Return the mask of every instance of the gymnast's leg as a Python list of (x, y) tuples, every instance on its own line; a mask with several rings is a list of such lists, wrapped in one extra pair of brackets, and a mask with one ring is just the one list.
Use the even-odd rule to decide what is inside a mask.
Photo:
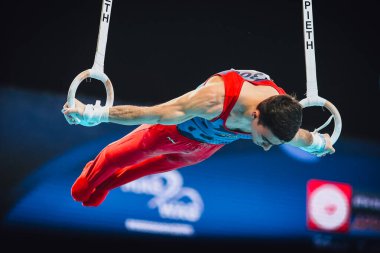
[(120, 170), (115, 173), (97, 187), (87, 200), (83, 202), (83, 206), (98, 206), (104, 201), (110, 190), (121, 186), (144, 176), (159, 173), (161, 173), (172, 170), (200, 162), (196, 160), (192, 161), (189, 159), (183, 159), (182, 154), (164, 154), (143, 161), (137, 164), (129, 166), (125, 168)]
[(198, 163), (208, 158), (223, 146), (198, 142), (187, 138), (180, 134), (174, 125), (167, 126), (159, 125), (153, 125), (148, 127), (140, 127), (126, 136), (103, 149), (95, 159), (87, 164), (83, 171), (74, 184), (71, 191), (74, 199), (83, 203), (83, 205), (98, 205), (103, 201), (109, 190), (139, 178), (143, 176), (167, 171)]
[(221, 145), (205, 145), (201, 144), (199, 148), (195, 149), (190, 153), (185, 152), (179, 153), (166, 154), (150, 158), (137, 164), (129, 166), (116, 172), (115, 174), (111, 176), (96, 188), (88, 199), (82, 203), (85, 206), (98, 206), (104, 201), (110, 190), (114, 189), (144, 176), (161, 173), (195, 164), (201, 162), (211, 156), (223, 146)]
[(168, 146), (172, 143), (167, 139), (165, 131), (163, 131), (164, 127), (159, 125), (142, 125), (119, 140), (108, 145), (99, 153), (95, 159), (87, 163), (82, 172), (73, 185), (71, 189), (72, 197), (77, 201), (81, 201), (82, 202), (87, 200), (96, 187), (117, 171), (126, 167), (156, 156), (163, 154), (167, 152)]
[(84, 206), (97, 206), (101, 204), (111, 190), (142, 177), (153, 174), (166, 172), (172, 170), (196, 164), (203, 161), (211, 156), (220, 149), (224, 145), (211, 145), (187, 140), (185, 137), (177, 136), (179, 141), (177, 146), (178, 152), (176, 153), (164, 154), (150, 158), (134, 165), (128, 166), (116, 172), (101, 184), (94, 190), (86, 201), (82, 201)]

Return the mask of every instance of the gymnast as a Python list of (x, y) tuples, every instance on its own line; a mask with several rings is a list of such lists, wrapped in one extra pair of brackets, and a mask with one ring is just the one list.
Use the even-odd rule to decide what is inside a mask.
[(105, 199), (110, 190), (147, 175), (169, 171), (192, 165), (201, 162), (210, 157), (225, 145), (241, 139), (248, 139), (268, 152), (273, 146), (285, 144), (295, 146), (316, 156), (321, 157), (335, 152), (329, 133), (322, 134), (317, 131), (312, 132), (301, 128), (302, 118), (302, 106), (295, 96), (287, 94), (284, 89), (280, 87), (265, 73), (254, 70), (240, 70), (230, 69), (212, 75), (200, 85), (194, 89), (178, 97), (166, 102), (151, 106), (119, 105), (114, 106), (86, 105), (75, 98), (75, 106), (71, 106), (66, 102), (63, 107), (62, 111), (68, 123), (72, 125), (80, 125), (92, 127), (102, 123), (112, 123), (126, 125), (136, 125), (135, 129), (120, 139), (108, 145), (92, 160), (87, 163), (71, 188), (71, 194), (74, 200), (81, 202), (83, 206), (99, 206)]

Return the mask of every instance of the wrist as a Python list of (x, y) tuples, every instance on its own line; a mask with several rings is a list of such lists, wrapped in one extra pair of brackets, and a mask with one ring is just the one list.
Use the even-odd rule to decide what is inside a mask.
[(100, 105), (100, 101), (98, 100), (97, 100), (95, 105), (89, 104), (86, 105), (85, 108), (83, 115), (84, 122), (83, 125), (86, 126), (94, 126), (104, 122), (109, 122), (109, 107), (105, 106), (104, 107)]
[(109, 122), (109, 107), (105, 106), (103, 107), (101, 107), (100, 111), (99, 109), (100, 117), (100, 122), (107, 123)]
[(315, 132), (313, 132), (311, 133), (312, 137), (312, 143), (306, 148), (318, 151), (323, 151), (325, 149), (326, 143), (325, 139), (322, 134)]

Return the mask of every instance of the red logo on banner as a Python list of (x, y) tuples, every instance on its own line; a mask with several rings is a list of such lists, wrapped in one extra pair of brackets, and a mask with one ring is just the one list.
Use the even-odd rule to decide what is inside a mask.
[(308, 181), (307, 186), (307, 227), (311, 230), (315, 230), (333, 232), (339, 232), (343, 233), (349, 230), (351, 210), (352, 187), (349, 184), (313, 179)]

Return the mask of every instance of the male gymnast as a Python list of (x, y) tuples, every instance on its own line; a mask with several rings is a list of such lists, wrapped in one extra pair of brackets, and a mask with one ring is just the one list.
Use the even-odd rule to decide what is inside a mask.
[(329, 134), (321, 134), (300, 128), (302, 121), (302, 107), (295, 97), (288, 94), (264, 73), (253, 70), (237, 70), (231, 69), (213, 75), (195, 89), (167, 102), (152, 106), (121, 105), (109, 107), (102, 107), (98, 105), (85, 105), (78, 100), (75, 101), (75, 108), (69, 108), (66, 102), (62, 111), (68, 123), (77, 125), (92, 126), (105, 122), (127, 125), (139, 125), (136, 129), (120, 139), (108, 145), (92, 160), (87, 163), (79, 177), (75, 181), (71, 189), (71, 194), (74, 200), (81, 202), (83, 206), (99, 206), (105, 199), (110, 190), (147, 175), (169, 171), (198, 163), (210, 157), (225, 145), (240, 139), (250, 139), (257, 145), (268, 151), (272, 146), (284, 144), (288, 144), (302, 149), (319, 157), (335, 152)]

